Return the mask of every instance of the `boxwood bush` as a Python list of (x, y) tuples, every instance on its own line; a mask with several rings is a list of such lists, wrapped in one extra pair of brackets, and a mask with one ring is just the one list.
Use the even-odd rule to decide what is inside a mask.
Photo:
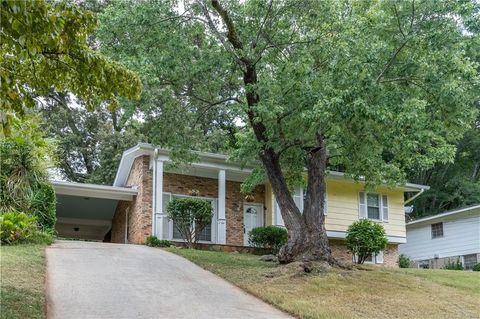
[(145, 245), (152, 247), (169, 247), (173, 244), (170, 241), (166, 240), (161, 240), (154, 236), (151, 235), (146, 238)]
[(273, 251), (273, 253), (278, 253), (281, 247), (287, 243), (288, 238), (288, 234), (286, 229), (280, 227), (274, 226), (267, 226), (265, 227), (257, 227), (252, 229), (249, 233), (249, 242), (251, 246), (258, 248), (265, 249), (269, 249)]

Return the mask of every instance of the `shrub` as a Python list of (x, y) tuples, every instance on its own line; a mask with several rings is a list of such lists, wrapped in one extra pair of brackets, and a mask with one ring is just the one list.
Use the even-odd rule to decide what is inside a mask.
[(152, 247), (169, 247), (173, 244), (170, 241), (166, 240), (161, 240), (156, 237), (151, 235), (146, 238), (145, 245)]
[(346, 242), (347, 249), (354, 255), (354, 259), (356, 263), (361, 264), (370, 256), (379, 252), (384, 249), (388, 243), (383, 225), (367, 219), (364, 219), (357, 221), (350, 225), (347, 231)]
[(40, 182), (35, 189), (32, 196), (30, 200), (30, 210), (31, 214), (37, 218), (37, 222), (40, 228), (48, 232), (53, 232), (54, 230), (56, 219), (56, 200), (55, 191), (53, 187), (50, 183), (44, 182)]
[(460, 260), (458, 259), (455, 261), (449, 260), (447, 264), (444, 267), (444, 269), (451, 270), (464, 270), (464, 268)]
[(249, 242), (253, 247), (265, 249), (271, 249), (274, 253), (278, 253), (281, 247), (287, 243), (288, 238), (288, 234), (286, 229), (280, 227), (274, 226), (267, 226), (265, 227), (257, 227), (252, 229), (249, 233)]
[(474, 271), (480, 271), (480, 263), (478, 263), (474, 265), (472, 269)]
[(409, 257), (403, 254), (402, 253), (399, 257), (398, 263), (400, 268), (408, 268), (410, 267), (411, 261)]
[(173, 220), (174, 225), (181, 235), (185, 243), (188, 248), (194, 248), (202, 231), (207, 225), (211, 223), (213, 212), (211, 202), (206, 200), (194, 198), (175, 198), (168, 203), (167, 212), (169, 219)]
[(30, 243), (39, 243), (50, 244), (52, 241), (52, 237), (50, 234), (39, 231), (37, 227), (36, 217), (28, 217), (25, 213), (12, 211), (0, 215), (0, 242), (3, 244)]

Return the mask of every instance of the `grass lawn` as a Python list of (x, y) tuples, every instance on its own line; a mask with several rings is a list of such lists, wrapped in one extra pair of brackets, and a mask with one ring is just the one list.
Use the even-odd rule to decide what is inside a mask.
[(45, 275), (45, 245), (41, 245), (21, 244), (23, 245), (5, 246), (0, 247), (1, 281), (0, 312), (0, 318), (7, 318), (11, 319), (22, 318), (45, 318), (45, 293), (44, 289)]
[(480, 318), (480, 273), (443, 270), (397, 269), (366, 267), (367, 270), (331, 270), (313, 275), (300, 273), (294, 265), (281, 266), (271, 263), (260, 261), (258, 256), (245, 254), (216, 252), (171, 248), (166, 249), (182, 256), (283, 310), (299, 318)]

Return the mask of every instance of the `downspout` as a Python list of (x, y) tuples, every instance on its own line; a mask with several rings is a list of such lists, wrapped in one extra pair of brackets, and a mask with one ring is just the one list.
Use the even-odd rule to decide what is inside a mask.
[(155, 214), (156, 210), (156, 167), (157, 163), (156, 159), (158, 155), (158, 148), (154, 148), (153, 163), (152, 165), (153, 167), (152, 178), (153, 182), (152, 189), (152, 228), (151, 235), (153, 236), (157, 235), (155, 234), (156, 224), (156, 218)]
[(410, 198), (405, 201), (404, 204), (405, 205), (412, 201), (422, 194), (425, 190), (423, 187), (419, 192)]

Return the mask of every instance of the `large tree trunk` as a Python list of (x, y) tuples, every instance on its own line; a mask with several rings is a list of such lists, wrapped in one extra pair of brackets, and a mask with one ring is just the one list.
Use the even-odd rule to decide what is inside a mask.
[[(244, 45), (235, 29), (234, 23), (229, 14), (223, 7), (218, 0), (211, 0), (212, 6), (221, 18), (227, 30), (226, 39), (239, 55), (234, 57), (243, 70), (243, 80), (245, 87), (247, 106), (247, 115), (257, 140), (262, 145), (259, 155), (267, 174), (277, 201), (281, 209), (284, 222), (289, 236), (287, 244), (281, 248), (278, 258), (281, 263), (286, 263), (296, 260), (323, 260), (333, 263), (334, 259), (332, 258), (324, 223), (324, 212), (325, 176), (327, 157), (324, 138), (320, 133), (317, 137), (317, 146), (306, 151), (305, 160), (308, 172), (308, 182), (307, 195), (303, 216), (297, 207), (289, 190), (280, 166), (280, 154), (270, 147), (265, 125), (256, 114), (256, 107), (261, 99), (254, 88), (258, 81), (255, 61), (259, 62), (258, 58), (253, 59), (243, 55)], [(219, 33), (214, 24), (210, 23), (213, 34), (219, 36), (222, 43), (226, 40)], [(204, 8), (207, 21), (211, 21), (208, 10)]]

